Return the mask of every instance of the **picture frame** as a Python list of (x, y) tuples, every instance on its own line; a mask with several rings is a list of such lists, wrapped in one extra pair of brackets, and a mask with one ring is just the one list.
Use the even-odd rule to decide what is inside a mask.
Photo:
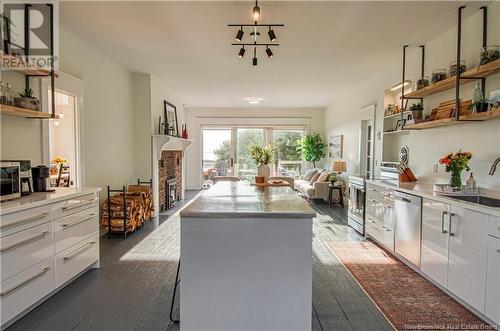
[(168, 135), (172, 136), (179, 137), (178, 121), (177, 116), (177, 111), (176, 106), (169, 102), (165, 100), (164, 101), (164, 112), (165, 130), (166, 130), (165, 134)]
[(331, 136), (329, 137), (328, 142), (328, 147), (329, 157), (335, 159), (342, 159), (343, 157), (343, 135), (341, 134), (342, 135)]

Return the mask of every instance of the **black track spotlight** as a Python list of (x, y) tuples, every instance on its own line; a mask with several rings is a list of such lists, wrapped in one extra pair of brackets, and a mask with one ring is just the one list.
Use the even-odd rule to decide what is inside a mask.
[(256, 0), (255, 7), (254, 5), (252, 16), (254, 21), (259, 21), (261, 19), (261, 15), (260, 6), (259, 8), (258, 4)]
[(266, 54), (267, 54), (269, 58), (272, 58), (273, 57), (273, 53), (271, 49), (268, 47), (266, 49)]
[(245, 53), (245, 49), (246, 48), (242, 47), (239, 52), (238, 55), (239, 58), (243, 58), (243, 57)]
[(268, 32), (269, 37), (272, 42), (276, 41), (277, 37), (276, 39), (276, 35), (274, 31), (274, 30), (271, 29), (271, 26)]
[(257, 66), (258, 62), (256, 55), (256, 48), (254, 48), (254, 53), (253, 60), (252, 62), (253, 66)]
[(242, 40), (244, 33), (242, 26), (240, 30), (239, 29), (235, 38), (236, 41), (240, 42)]

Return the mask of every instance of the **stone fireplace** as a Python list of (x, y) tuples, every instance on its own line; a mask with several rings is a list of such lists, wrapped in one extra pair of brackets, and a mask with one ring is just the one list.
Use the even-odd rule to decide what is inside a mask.
[[(175, 202), (181, 200), (182, 190), (179, 188), (182, 188), (182, 161), (183, 153), (179, 150), (162, 150), (161, 157), (158, 162), (159, 182), (159, 207), (161, 212), (172, 207)], [(175, 193), (172, 195), (169, 189), (172, 185), (173, 180), (175, 183)]]

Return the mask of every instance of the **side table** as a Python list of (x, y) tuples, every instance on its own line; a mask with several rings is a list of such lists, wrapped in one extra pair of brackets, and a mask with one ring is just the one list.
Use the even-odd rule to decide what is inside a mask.
[(338, 190), (339, 194), (339, 201), (343, 208), (344, 207), (343, 198), (343, 185), (329, 184), (328, 189), (329, 187), (329, 191), (328, 204), (330, 208), (332, 203), (332, 198), (333, 192), (334, 190)]

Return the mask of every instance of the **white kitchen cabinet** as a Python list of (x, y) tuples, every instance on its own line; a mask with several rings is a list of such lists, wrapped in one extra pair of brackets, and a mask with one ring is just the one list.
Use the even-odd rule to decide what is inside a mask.
[(500, 238), (500, 217), (490, 216), (489, 219), (489, 235), (494, 236), (492, 237)]
[[(486, 294), (485, 315), (499, 325), (500, 325), (500, 239), (489, 235), (488, 242), (488, 252), (487, 273)], [(490, 220), (494, 217), (490, 216)]]
[(390, 251), (394, 251), (394, 190), (369, 183), (367, 183), (365, 218), (365, 231), (368, 236), (376, 241)]
[(444, 287), (448, 287), (448, 251), (449, 237), (448, 233), (450, 212), (450, 205), (448, 204), (428, 199), (423, 199), (422, 218), (422, 238), (421, 261), (421, 271), (425, 274)]
[(487, 262), (488, 215), (460, 207), (452, 206), (451, 210), (449, 228), (448, 226), (449, 239), (448, 289), (463, 300), (482, 313), (484, 312)]

